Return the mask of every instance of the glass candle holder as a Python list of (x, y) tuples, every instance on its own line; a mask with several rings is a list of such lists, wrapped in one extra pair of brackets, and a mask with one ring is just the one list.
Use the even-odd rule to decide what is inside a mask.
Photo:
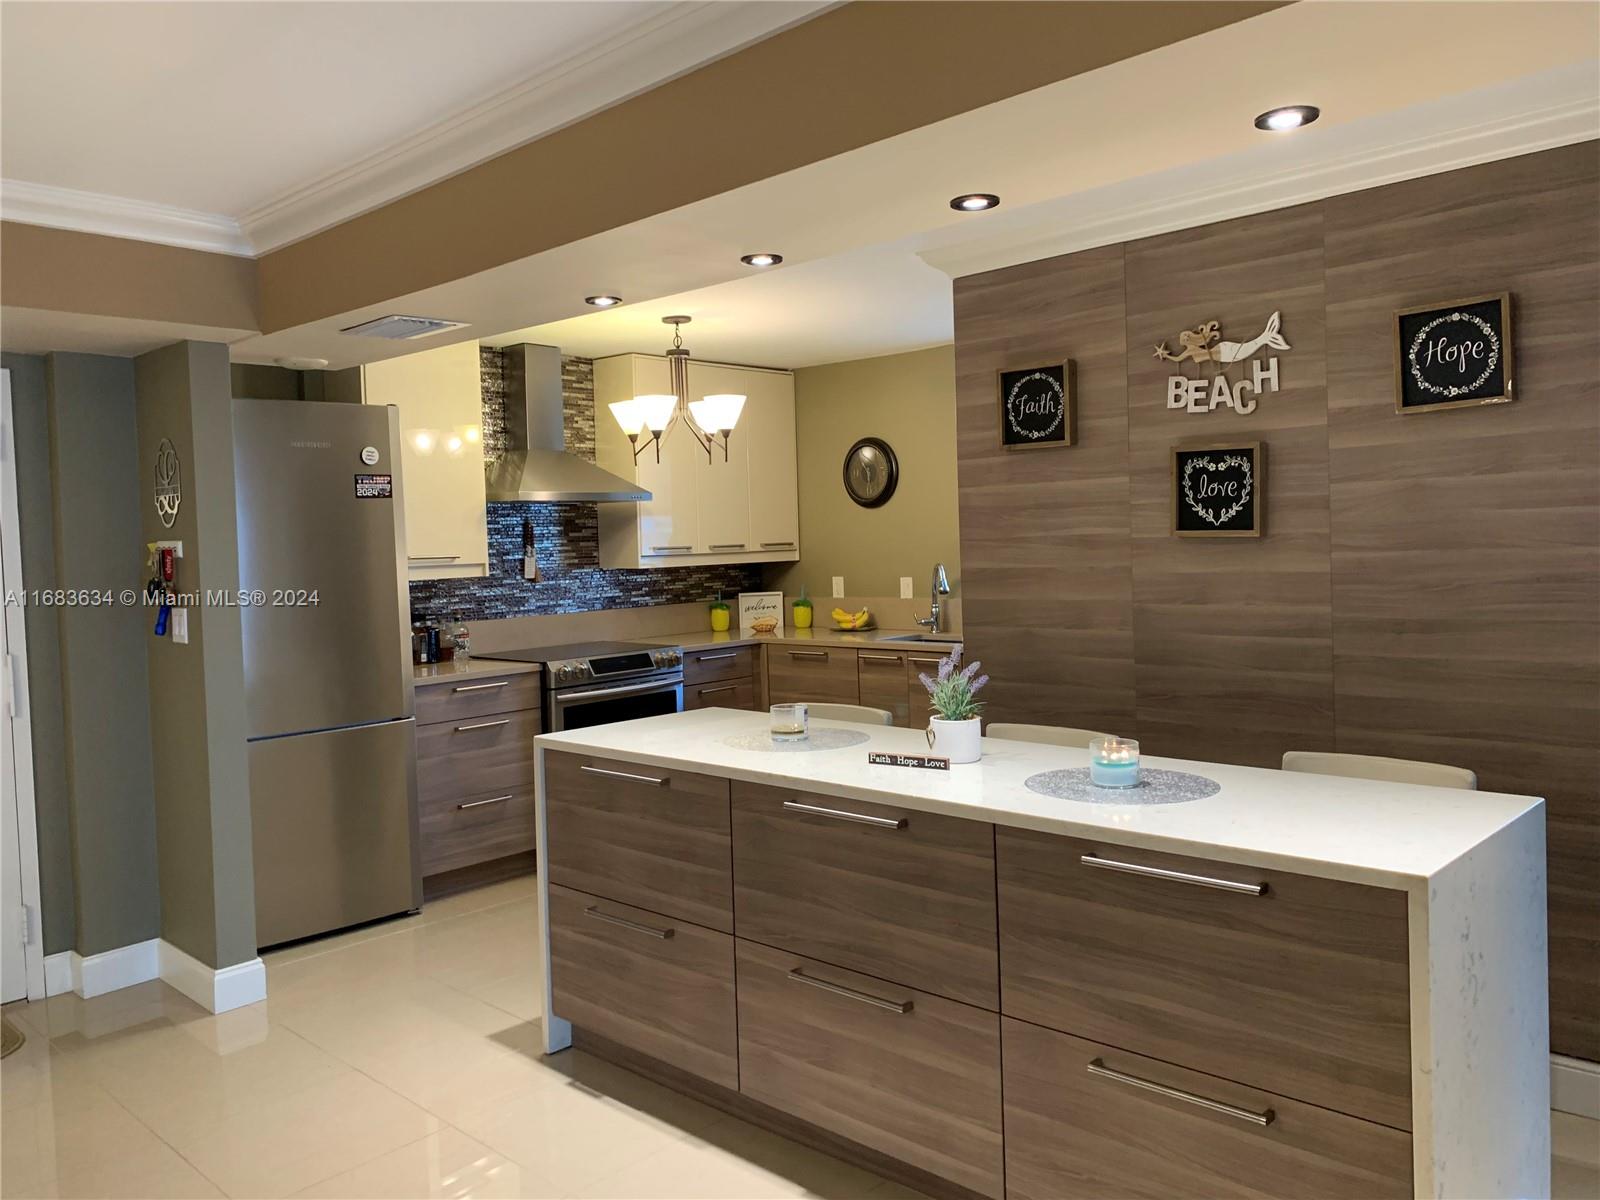
[(1114, 788), (1130, 788), (1139, 785), (1140, 744), (1135, 740), (1106, 736), (1092, 738), (1090, 742), (1090, 782), (1096, 786)]
[(770, 705), (770, 732), (774, 741), (792, 742), (806, 740), (808, 736), (808, 708), (804, 702)]

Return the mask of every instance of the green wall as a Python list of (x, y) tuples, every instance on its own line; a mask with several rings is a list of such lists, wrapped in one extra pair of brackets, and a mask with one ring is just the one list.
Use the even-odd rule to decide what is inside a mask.
[[(802, 555), (798, 563), (770, 572), (770, 585), (792, 594), (804, 583), (812, 595), (824, 600), (831, 595), (831, 577), (844, 575), (847, 596), (898, 596), (900, 576), (912, 577), (917, 597), (925, 597), (932, 564), (944, 561), (955, 591), (960, 568), (956, 476), (954, 349), (947, 347), (800, 369), (795, 372), (798, 468)], [(866, 435), (880, 437), (894, 448), (901, 471), (896, 492), (886, 504), (873, 510), (856, 506), (843, 490), (842, 463), (850, 445)]]
[[(75, 943), (76, 922), (62, 696), (60, 634), (56, 607), (31, 604), (25, 614), (31, 737), (40, 871), (42, 939), (46, 955), (71, 950)], [(23, 584), (29, 591), (56, 587), (53, 486), (50, 471), (49, 396), (43, 357), (3, 353), (0, 365), (11, 372)]]
[[(61, 752), (67, 786), (76, 918), (75, 947), (85, 957), (153, 938), (160, 933), (150, 735), (148, 676), (144, 644), (148, 610), (119, 603), (57, 608), (60, 692), (64, 735)], [(147, 495), (138, 459), (133, 363), (126, 358), (57, 353), (46, 357), (56, 585), (66, 589), (142, 589), (145, 576), (140, 513)], [(45, 920), (59, 925), (60, 914), (48, 913)]]

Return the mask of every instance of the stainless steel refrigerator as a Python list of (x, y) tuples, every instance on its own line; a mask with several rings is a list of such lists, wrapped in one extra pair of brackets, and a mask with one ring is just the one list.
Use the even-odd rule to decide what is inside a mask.
[(392, 406), (239, 399), (234, 401), (236, 491), (243, 637), (258, 946), (274, 945), (416, 908), (422, 903), (415, 784), (415, 746), (398, 421)]

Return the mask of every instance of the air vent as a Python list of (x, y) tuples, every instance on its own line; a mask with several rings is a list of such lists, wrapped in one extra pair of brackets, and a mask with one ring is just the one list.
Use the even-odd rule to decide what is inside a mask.
[(341, 333), (395, 340), (408, 340), (429, 336), (440, 332), (464, 328), (467, 323), (428, 318), (399, 315), (389, 315), (343, 329)]

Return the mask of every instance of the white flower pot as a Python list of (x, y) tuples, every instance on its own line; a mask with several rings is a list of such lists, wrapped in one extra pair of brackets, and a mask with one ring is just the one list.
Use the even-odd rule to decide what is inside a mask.
[(932, 717), (929, 724), (929, 744), (933, 754), (949, 758), (952, 764), (978, 762), (981, 756), (980, 740), (981, 734), (981, 721), (978, 717), (961, 720), (948, 720)]

